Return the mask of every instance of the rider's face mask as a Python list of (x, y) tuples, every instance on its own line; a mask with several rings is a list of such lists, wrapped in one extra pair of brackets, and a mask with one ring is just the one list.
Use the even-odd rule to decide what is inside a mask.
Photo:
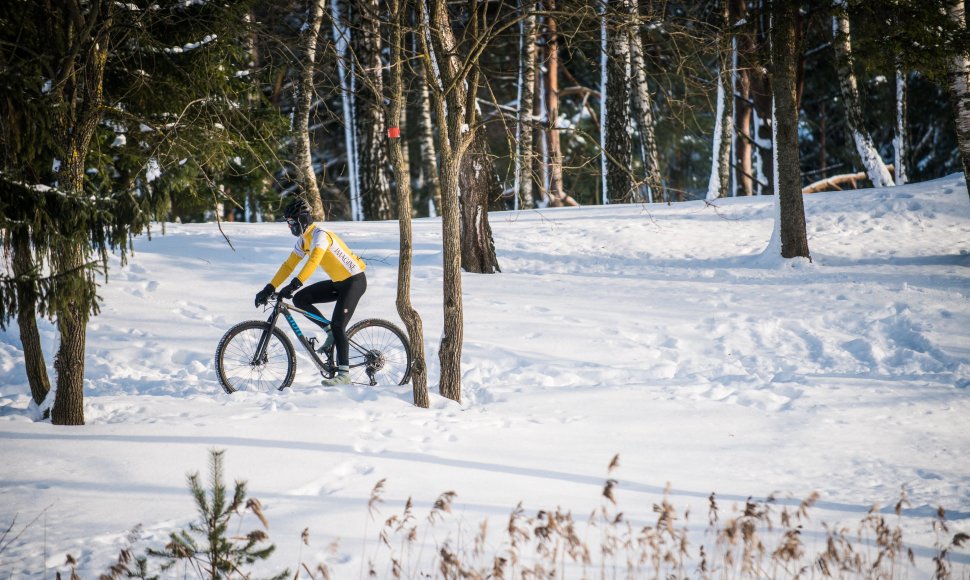
[(286, 220), (292, 235), (297, 236), (303, 235), (304, 228), (299, 219), (290, 218)]

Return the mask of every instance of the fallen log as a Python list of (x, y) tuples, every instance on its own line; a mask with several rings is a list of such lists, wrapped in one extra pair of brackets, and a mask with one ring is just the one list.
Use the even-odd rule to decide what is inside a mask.
[[(858, 189), (858, 182), (864, 180), (868, 180), (868, 173), (864, 172), (837, 175), (811, 183), (802, 189), (802, 194), (808, 194), (826, 191), (842, 191), (844, 185), (851, 185), (851, 189)], [(893, 163), (886, 166), (895, 179), (894, 167)]]

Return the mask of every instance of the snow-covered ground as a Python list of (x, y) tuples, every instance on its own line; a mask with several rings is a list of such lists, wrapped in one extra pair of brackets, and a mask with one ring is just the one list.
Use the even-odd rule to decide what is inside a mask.
[[(485, 517), (500, 530), (519, 501), (528, 513), (563, 507), (582, 519), (599, 505), (608, 463), (618, 453), (616, 500), (634, 526), (649, 522), (668, 482), (670, 502), (679, 509), (692, 507), (698, 531), (705, 527), (707, 496), (715, 491), (723, 508), (770, 495), (790, 503), (820, 492), (807, 531), (842, 525), (853, 528), (872, 506), (893, 506), (904, 489), (910, 503), (899, 519), (920, 566), (910, 577), (929, 575), (938, 537), (931, 524), (938, 505), (946, 508), (951, 532), (970, 531), (970, 202), (962, 178), (956, 177), (889, 189), (817, 194), (805, 197), (812, 263), (760, 256), (772, 230), (773, 199), (553, 209), (490, 215), (502, 274), (464, 276), (463, 402), (459, 404), (437, 396), (438, 348), (442, 327), (440, 221), (417, 220), (413, 299), (423, 318), (432, 392), (430, 410), (410, 405), (410, 386), (377, 389), (321, 388), (304, 358), (293, 389), (280, 393), (223, 393), (213, 374), (213, 351), (222, 333), (239, 320), (264, 318), (251, 301), (289, 251), (293, 240), (284, 224), (223, 224), (234, 251), (213, 224), (171, 224), (134, 244), (136, 253), (124, 269), (113, 263), (101, 313), (88, 326), (84, 428), (65, 428), (34, 421), (16, 324), (0, 335), (0, 531), (17, 519), (0, 552), (0, 578), (50, 577), (70, 552), (86, 579), (105, 571), (137, 524), (136, 552), (161, 542), (196, 516), (185, 482), (187, 472), (206, 472), (210, 449), (225, 449), (227, 477), (248, 480), (250, 495), (261, 499), (277, 551), (263, 573), (324, 561), (341, 577), (357, 577), (378, 546), (381, 522), (411, 497), (421, 518), (442, 491), (457, 491), (450, 531), (471, 536)], [(356, 317), (396, 317), (397, 222), (331, 224), (368, 263), (369, 288)], [(366, 507), (374, 484), (386, 478), (381, 515), (371, 520)], [(52, 364), (57, 333), (43, 321), (43, 345)], [(429, 558), (446, 530), (421, 537)], [(812, 550), (824, 547), (824, 534), (806, 532), (803, 538)], [(965, 575), (970, 559), (958, 550), (951, 560)], [(309, 547), (299, 539), (310, 528)]]

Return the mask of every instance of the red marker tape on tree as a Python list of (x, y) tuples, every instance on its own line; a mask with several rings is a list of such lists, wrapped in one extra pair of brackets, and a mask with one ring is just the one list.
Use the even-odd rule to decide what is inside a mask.
[(391, 127), (387, 129), (388, 137), (392, 139), (401, 137), (400, 136), (400, 128), (398, 127)]

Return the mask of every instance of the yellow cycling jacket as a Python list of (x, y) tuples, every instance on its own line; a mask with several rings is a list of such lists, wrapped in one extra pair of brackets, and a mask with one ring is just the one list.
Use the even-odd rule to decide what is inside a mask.
[(304, 285), (319, 265), (333, 281), (338, 282), (364, 271), (366, 266), (363, 260), (350, 251), (344, 242), (335, 233), (316, 227), (316, 224), (311, 224), (297, 241), (291, 254), (281, 266), (271, 281), (274, 288), (278, 288), (305, 256), (310, 255), (297, 276)]

